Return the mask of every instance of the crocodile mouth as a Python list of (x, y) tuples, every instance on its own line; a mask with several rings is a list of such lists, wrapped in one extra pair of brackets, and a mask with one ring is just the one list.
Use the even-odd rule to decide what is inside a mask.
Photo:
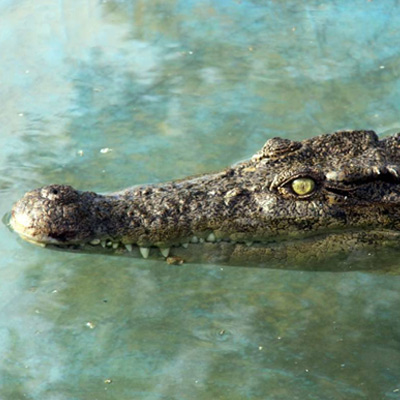
[(97, 238), (86, 241), (61, 241), (51, 236), (30, 235), (23, 225), (18, 224), (14, 218), (11, 218), (9, 225), (13, 231), (17, 233), (23, 240), (40, 247), (54, 248), (72, 250), (81, 250), (89, 252), (113, 252), (120, 255), (124, 254), (133, 256), (138, 255), (145, 259), (162, 257), (167, 258), (171, 255), (184, 253), (187, 255), (201, 249), (205, 250), (218, 249), (218, 248), (226, 250), (230, 248), (232, 251), (235, 247), (252, 248), (264, 248), (272, 244), (274, 240), (263, 241), (257, 240), (236, 240), (229, 238), (218, 238), (214, 232), (202, 233), (198, 235), (194, 235), (168, 244), (139, 244), (111, 238)]
[(400, 238), (400, 232), (389, 230), (365, 230), (361, 229), (335, 230), (316, 232), (301, 233), (301, 235), (283, 235), (261, 239), (245, 240), (238, 233), (235, 239), (219, 236), (218, 232), (204, 232), (186, 237), (168, 244), (146, 244), (130, 243), (113, 238), (96, 238), (85, 241), (63, 242), (51, 237), (36, 237), (29, 234), (11, 218), (8, 225), (24, 240), (35, 245), (55, 250), (65, 250), (73, 252), (104, 254), (158, 260), (163, 259), (174, 264), (177, 259), (179, 264), (185, 262), (224, 264), (235, 265), (270, 266), (275, 262), (289, 261), (301, 263), (304, 270), (304, 264), (310, 261), (326, 261), (329, 257), (348, 252), (349, 247), (353, 250), (362, 250), (374, 248), (383, 244), (396, 247)]
[[(167, 259), (171, 257), (179, 257), (186, 262), (224, 263), (243, 264), (250, 258), (254, 261), (270, 259), (280, 259), (285, 258), (285, 245), (281, 244), (287, 239), (264, 234), (258, 237), (248, 232), (225, 232), (214, 230), (195, 231), (185, 235), (154, 242), (147, 239), (132, 240), (129, 236), (112, 236), (106, 231), (101, 235), (92, 234), (88, 229), (83, 232), (90, 232), (84, 236), (81, 231), (77, 231), (76, 226), (72, 226), (68, 230), (69, 224), (62, 224), (61, 229), (53, 226), (51, 222), (49, 224), (46, 214), (42, 214), (42, 208), (37, 211), (25, 210), (25, 207), (16, 207), (12, 210), (9, 220), (9, 225), (23, 240), (38, 246), (54, 249), (94, 253), (100, 253), (157, 259)], [(312, 231), (308, 233), (302, 232), (300, 236), (302, 239), (310, 234), (315, 235)], [(291, 241), (287, 241), (287, 248)]]

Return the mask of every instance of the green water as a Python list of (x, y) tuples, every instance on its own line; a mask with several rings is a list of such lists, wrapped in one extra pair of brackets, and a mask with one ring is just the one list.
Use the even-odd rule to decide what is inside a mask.
[[(0, 215), (4, 215), (25, 191), (49, 183), (66, 183), (83, 190), (111, 191), (146, 182), (158, 182), (217, 169), (253, 155), (268, 138), (278, 135), (296, 140), (343, 128), (369, 128), (383, 135), (400, 131), (398, 115), (400, 98), (400, 7), (397, 1), (275, 1), (137, 0), (100, 1), (0, 0)], [(126, 400), (256, 399), (279, 400), (400, 399), (400, 275), (353, 272), (342, 273), (276, 270), (197, 265), (172, 266), (156, 261), (47, 251), (22, 242), (3, 226), (0, 231), (0, 399), (58, 400), (105, 399)], [(350, 256), (347, 262), (350, 269), (357, 270), (366, 259)], [(386, 263), (399, 268), (399, 252), (386, 255)]]

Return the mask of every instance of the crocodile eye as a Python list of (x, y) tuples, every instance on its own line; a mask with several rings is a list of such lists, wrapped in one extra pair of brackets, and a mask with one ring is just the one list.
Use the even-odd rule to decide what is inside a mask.
[(297, 178), (292, 181), (291, 186), (294, 193), (300, 196), (305, 196), (310, 194), (314, 191), (315, 187), (315, 182), (313, 179), (309, 178)]

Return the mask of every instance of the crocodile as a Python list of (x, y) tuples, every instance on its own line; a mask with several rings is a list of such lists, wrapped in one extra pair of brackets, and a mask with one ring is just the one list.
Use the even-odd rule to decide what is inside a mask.
[(140, 185), (114, 193), (104, 194), (78, 190), (66, 185), (50, 185), (26, 193), (12, 208), (10, 225), (22, 238), (39, 245), (68, 249), (82, 249), (161, 259), (171, 257), (189, 262), (200, 262), (268, 266), (271, 261), (305, 260), (320, 259), (338, 253), (385, 246), (397, 246), (400, 237), (400, 133), (380, 139), (374, 131), (363, 130), (351, 131), (347, 130), (317, 136), (300, 141), (276, 137), (271, 139), (249, 160), (238, 163), (219, 172), (205, 174), (160, 184)]

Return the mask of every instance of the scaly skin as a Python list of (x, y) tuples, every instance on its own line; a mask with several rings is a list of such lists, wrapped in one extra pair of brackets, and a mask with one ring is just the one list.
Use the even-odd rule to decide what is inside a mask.
[[(251, 159), (218, 173), (194, 177), (163, 184), (140, 186), (107, 195), (78, 191), (69, 186), (53, 185), (30, 191), (12, 209), (11, 225), (23, 238), (39, 244), (66, 247), (81, 245), (101, 249), (101, 245), (134, 254), (160, 256), (160, 251), (150, 250), (155, 247), (161, 249), (164, 256), (171, 255), (182, 257), (186, 261), (238, 263), (248, 262), (267, 266), (270, 259), (295, 259), (321, 258), (334, 253), (373, 246), (396, 245), (400, 234), (400, 134), (380, 140), (373, 131), (342, 131), (319, 136), (299, 142), (276, 138), (268, 140), (262, 149)], [(296, 194), (296, 184), (305, 181), (311, 185), (304, 194)]]

